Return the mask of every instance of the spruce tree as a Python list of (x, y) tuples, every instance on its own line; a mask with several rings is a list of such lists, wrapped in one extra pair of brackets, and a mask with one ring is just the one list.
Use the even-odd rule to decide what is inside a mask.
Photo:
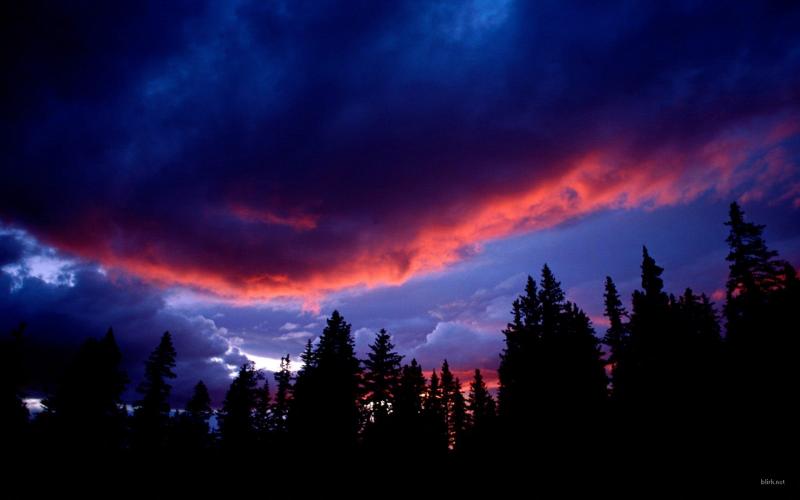
[(471, 416), (472, 424), (476, 429), (490, 424), (496, 416), (496, 407), (495, 402), (488, 390), (480, 369), (475, 369), (474, 377), (470, 385), (470, 389), (467, 402), (467, 406)]
[(620, 399), (624, 400), (626, 396), (628, 380), (628, 361), (627, 352), (629, 348), (629, 325), (625, 320), (628, 314), (623, 305), (615, 284), (610, 276), (607, 276), (605, 281), (604, 302), (604, 315), (609, 321), (609, 326), (602, 342), (610, 348), (608, 360), (611, 365), (613, 388), (612, 396), (615, 400)]
[(252, 362), (247, 362), (241, 366), (237, 376), (232, 382), (227, 392), (221, 408), (218, 414), (219, 426), (223, 446), (230, 449), (239, 451), (251, 448), (257, 433), (256, 412), (260, 399), (258, 382), (263, 379), (263, 374), (257, 370)]
[(305, 447), (312, 447), (324, 452), (351, 452), (354, 448), (360, 421), (359, 401), (361, 382), (360, 362), (355, 355), (354, 342), (351, 332), (351, 325), (345, 321), (338, 311), (334, 311), (330, 317), (315, 349), (311, 350), (309, 343), (303, 356), (304, 368), (298, 376), (295, 386), (291, 426), (298, 440), (302, 440)]
[(141, 448), (162, 447), (166, 444), (166, 433), (169, 421), (170, 408), (169, 401), (171, 386), (166, 380), (176, 378), (174, 371), (176, 354), (169, 331), (164, 332), (158, 345), (150, 355), (145, 363), (145, 369), (144, 378), (136, 390), (143, 396), (136, 404), (134, 415), (134, 445)]
[(288, 431), (288, 421), (291, 402), (292, 380), (290, 356), (288, 354), (280, 359), (280, 370), (274, 374), (274, 379), (276, 383), (276, 392), (274, 401), (271, 411), (272, 429), (276, 434), (283, 435)]
[(394, 404), (401, 372), (400, 365), (403, 356), (395, 352), (390, 335), (382, 328), (376, 335), (374, 343), (369, 346), (370, 351), (364, 365), (366, 369), (364, 376), (364, 388), (366, 396), (365, 403), (369, 413), (368, 421), (379, 422), (387, 417), (392, 411)]
[(662, 267), (658, 266), (644, 246), (641, 270), (641, 280), (642, 290), (634, 291), (632, 299), (633, 310), (631, 315), (628, 357), (628, 382), (627, 388), (629, 401), (639, 404), (670, 406), (674, 399), (676, 389), (671, 378), (673, 367), (670, 345), (671, 341), (670, 336), (672, 318), (670, 314), (669, 298), (663, 290)]
[(120, 366), (122, 358), (111, 327), (101, 340), (89, 339), (81, 345), (72, 363), (64, 375), (54, 395), (44, 400), (45, 412), (40, 417), (51, 434), (50, 439), (53, 445), (73, 449), (77, 446), (90, 450), (114, 450), (123, 446), (125, 425), (127, 415), (121, 397), (128, 380)]
[(186, 405), (185, 410), (176, 417), (175, 431), (173, 437), (173, 445), (177, 450), (190, 453), (209, 448), (211, 444), (211, 437), (209, 433), (209, 421), (213, 413), (210, 396), (207, 387), (201, 380), (194, 387), (192, 395)]

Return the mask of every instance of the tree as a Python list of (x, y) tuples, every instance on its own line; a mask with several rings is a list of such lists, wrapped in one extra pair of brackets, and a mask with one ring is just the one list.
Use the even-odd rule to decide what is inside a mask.
[(177, 415), (173, 440), (173, 446), (177, 451), (194, 452), (209, 448), (211, 444), (211, 437), (209, 433), (209, 421), (213, 413), (210, 396), (207, 388), (203, 381), (199, 381), (194, 387), (192, 395), (186, 404), (185, 411)]
[(211, 406), (211, 399), (207, 388), (202, 379), (194, 386), (193, 393), (186, 406), (186, 414), (194, 421), (198, 422), (207, 427), (209, 420), (213, 413)]
[(97, 450), (108, 450), (119, 449), (123, 444), (126, 415), (121, 396), (129, 379), (120, 367), (122, 357), (111, 328), (100, 340), (89, 339), (82, 344), (53, 396), (46, 398), (43, 402), (46, 411), (42, 416), (44, 426), (51, 432), (51, 440), (54, 446), (63, 446), (70, 450), (79, 445), (82, 449)]
[(443, 388), (435, 369), (433, 370), (430, 378), (430, 382), (425, 397), (423, 411), (425, 433), (426, 452), (438, 454), (443, 453), (447, 450), (448, 444), (448, 429), (446, 421)]
[(670, 331), (672, 331), (669, 298), (663, 290), (663, 281), (661, 277), (663, 270), (649, 254), (647, 248), (643, 246), (643, 256), (641, 268), (641, 280), (642, 290), (634, 291), (632, 299), (633, 310), (631, 314), (627, 371), (629, 383), (626, 387), (628, 401), (638, 404), (655, 404), (661, 406), (672, 404), (675, 396), (675, 388), (670, 379), (673, 370), (670, 343)]
[(475, 369), (474, 377), (470, 385), (470, 389), (467, 402), (467, 406), (469, 410), (474, 428), (481, 428), (492, 424), (496, 416), (496, 411), (495, 402), (488, 390), (480, 369)]
[(290, 357), (288, 353), (286, 356), (281, 358), (279, 371), (274, 374), (274, 379), (276, 383), (276, 394), (271, 411), (272, 429), (276, 434), (283, 435), (288, 431), (288, 421), (291, 402), (291, 397), (292, 385), (291, 387), (292, 376), (290, 368)]
[(466, 409), (464, 400), (459, 381), (451, 372), (447, 360), (444, 360), (441, 369), (441, 397), (443, 418), (447, 436), (448, 449), (455, 449), (466, 427)]
[[(797, 441), (796, 424), (800, 416), (797, 410), (800, 405), (800, 381), (796, 368), (796, 354), (800, 348), (800, 340), (796, 334), (797, 310), (800, 299), (800, 289), (795, 269), (787, 261), (779, 259), (777, 252), (768, 248), (763, 236), (765, 226), (746, 221), (742, 210), (737, 203), (731, 203), (729, 214), (727, 242), (730, 250), (726, 259), (729, 263), (729, 275), (726, 284), (726, 301), (724, 308), (726, 327), (727, 374), (728, 380), (726, 421), (730, 426), (730, 432), (745, 441), (744, 446), (755, 446), (763, 456), (782, 456), (789, 452)], [(753, 418), (745, 419), (743, 415), (752, 413), (753, 408), (760, 409)], [(763, 440), (764, 433), (783, 438)]]
[(244, 450), (251, 447), (256, 437), (256, 424), (255, 413), (259, 403), (258, 382), (264, 378), (262, 372), (256, 370), (253, 362), (247, 362), (242, 365), (236, 377), (232, 382), (227, 392), (218, 416), (220, 432), (223, 446), (235, 450)]
[(604, 302), (604, 315), (609, 321), (609, 326), (603, 340), (604, 344), (608, 346), (610, 350), (608, 361), (611, 366), (613, 385), (612, 398), (625, 400), (629, 380), (627, 352), (629, 348), (629, 326), (625, 319), (629, 315), (623, 305), (615, 284), (610, 276), (607, 276), (605, 281)]
[(134, 442), (137, 447), (147, 448), (164, 446), (170, 411), (169, 398), (172, 386), (166, 380), (176, 378), (174, 371), (176, 354), (170, 333), (165, 331), (158, 345), (150, 355), (145, 363), (145, 369), (144, 378), (136, 390), (143, 396), (136, 404), (134, 416)]
[(477, 456), (482, 456), (487, 453), (491, 453), (495, 442), (496, 404), (487, 387), (480, 369), (475, 369), (473, 380), (470, 384), (470, 388), (467, 400), (467, 407), (470, 417), (470, 424), (459, 447), (460, 450), (465, 451)]
[(390, 335), (382, 328), (376, 335), (374, 343), (369, 346), (370, 350), (364, 364), (366, 370), (364, 376), (365, 405), (369, 413), (368, 421), (378, 423), (392, 413), (395, 402), (395, 398), (400, 377), (400, 364), (403, 357), (394, 351)]
[(323, 452), (351, 452), (354, 448), (359, 425), (359, 412), (358, 401), (360, 392), (361, 376), (360, 361), (355, 357), (354, 341), (351, 334), (351, 327), (338, 312), (334, 311), (328, 320), (316, 348), (312, 351), (309, 344), (303, 358), (305, 365), (298, 377), (295, 385), (294, 400), (291, 423), (293, 431), (304, 447), (310, 447)]
[(768, 301), (773, 293), (785, 289), (792, 280), (796, 280), (796, 273), (788, 262), (777, 259), (777, 252), (769, 249), (763, 237), (764, 226), (745, 221), (742, 209), (735, 202), (730, 205), (729, 220), (724, 224), (731, 229), (726, 240), (730, 248), (726, 259), (729, 263), (729, 274), (726, 284), (726, 302), (724, 310), (728, 338), (731, 342), (745, 344), (756, 341), (750, 337), (757, 335), (758, 323), (763, 320)]
[(541, 311), (541, 338), (547, 339), (553, 336), (557, 332), (564, 305), (565, 295), (561, 288), (561, 284), (557, 280), (547, 264), (544, 264), (541, 273), (541, 288), (538, 293), (538, 300)]
[(533, 410), (536, 375), (534, 371), (541, 367), (538, 358), (541, 354), (542, 320), (543, 312), (540, 294), (534, 279), (529, 275), (526, 282), (524, 294), (519, 296), (512, 304), (512, 320), (504, 331), (506, 346), (502, 353), (498, 373), (500, 381), (499, 396), (499, 412), (502, 418), (508, 421), (509, 427), (521, 432)]
[(271, 430), (272, 421), (271, 410), (272, 405), (270, 391), (267, 377), (262, 376), (263, 383), (260, 387), (256, 389), (256, 406), (254, 414), (254, 423), (257, 440), (262, 447), (269, 441)]

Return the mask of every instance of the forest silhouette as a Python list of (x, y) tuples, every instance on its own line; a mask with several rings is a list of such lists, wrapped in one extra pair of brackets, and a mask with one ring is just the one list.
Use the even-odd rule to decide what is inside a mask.
[(732, 203), (728, 219), (729, 273), (721, 310), (706, 296), (687, 289), (676, 295), (665, 292), (661, 268), (647, 247), (642, 249), (641, 284), (627, 305), (610, 276), (604, 281), (606, 332), (596, 332), (586, 312), (568, 299), (553, 271), (545, 264), (538, 279), (528, 276), (524, 290), (511, 305), (510, 321), (504, 331), (505, 347), (498, 357), (499, 388), (493, 396), (478, 368), (465, 391), (445, 359), (440, 366), (425, 367), (398, 354), (386, 329), (376, 333), (365, 359), (357, 358), (351, 326), (337, 310), (331, 314), (317, 344), (309, 340), (299, 360), (282, 357), (280, 370), (268, 377), (251, 363), (242, 365), (222, 401), (212, 401), (204, 382), (198, 380), (185, 409), (171, 409), (169, 401), (177, 354), (167, 331), (146, 361), (143, 380), (136, 386), (138, 401), (121, 400), (130, 379), (120, 368), (122, 356), (111, 329), (101, 338), (86, 340), (38, 415), (30, 415), (24, 402), (26, 374), (36, 366), (22, 366), (26, 341), (23, 324), (3, 339), (0, 363), (0, 430), (6, 453), (58, 457), (81, 453), (109, 460), (163, 457), (215, 464), (237, 457), (258, 457), (287, 468), (305, 459), (318, 465), (344, 458), (376, 467), (380, 464), (405, 465), (424, 475), (427, 463), (445, 463), (462, 468), (521, 470), (535, 478), (556, 470), (567, 475), (589, 470), (610, 481), (627, 481), (635, 474), (638, 482), (665, 472), (650, 461), (657, 458), (670, 462), (678, 474), (711, 477), (717, 465), (731, 478), (741, 471), (749, 482), (760, 477), (792, 478), (786, 457), (796, 453), (800, 383), (797, 358), (800, 285), (795, 269), (766, 246), (762, 226), (748, 221), (738, 204)]

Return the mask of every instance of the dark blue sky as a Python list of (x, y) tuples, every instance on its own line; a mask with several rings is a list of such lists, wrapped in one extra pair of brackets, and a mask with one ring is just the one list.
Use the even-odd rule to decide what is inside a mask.
[(548, 261), (572, 298), (588, 311), (601, 331), (601, 280), (610, 273), (627, 295), (635, 288), (642, 243), (666, 269), (666, 285), (676, 293), (688, 286), (714, 295), (725, 277), (724, 221), (728, 202), (739, 199), (753, 219), (768, 224), (767, 240), (793, 262), (800, 262), (800, 8), (792, 2), (695, 2), (594, 4), (590, 2), (522, 2), (481, 0), (469, 2), (84, 2), (27, 2), (2, 7), (3, 114), (0, 183), (1, 326), (27, 320), (40, 357), (57, 374), (65, 347), (115, 326), (134, 378), (143, 357), (166, 328), (176, 335), (180, 360), (178, 397), (202, 375), (220, 395), (229, 367), (249, 356), (265, 368), (321, 331), (321, 316), (338, 307), (353, 325), (360, 347), (382, 326), (390, 330), (401, 350), (431, 368), (446, 356), (458, 370), (495, 367), (510, 304), (527, 276)]

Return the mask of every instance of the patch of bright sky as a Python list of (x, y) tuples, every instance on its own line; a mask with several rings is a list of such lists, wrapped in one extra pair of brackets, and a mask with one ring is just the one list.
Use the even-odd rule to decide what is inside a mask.
[(32, 277), (37, 278), (49, 284), (64, 286), (75, 286), (75, 275), (72, 269), (76, 262), (62, 256), (53, 248), (42, 246), (33, 238), (22, 230), (0, 229), (0, 234), (13, 236), (21, 245), (23, 249), (23, 257), (16, 262), (5, 265), (0, 269), (12, 277), (12, 290), (18, 289), (23, 285), (24, 279)]

